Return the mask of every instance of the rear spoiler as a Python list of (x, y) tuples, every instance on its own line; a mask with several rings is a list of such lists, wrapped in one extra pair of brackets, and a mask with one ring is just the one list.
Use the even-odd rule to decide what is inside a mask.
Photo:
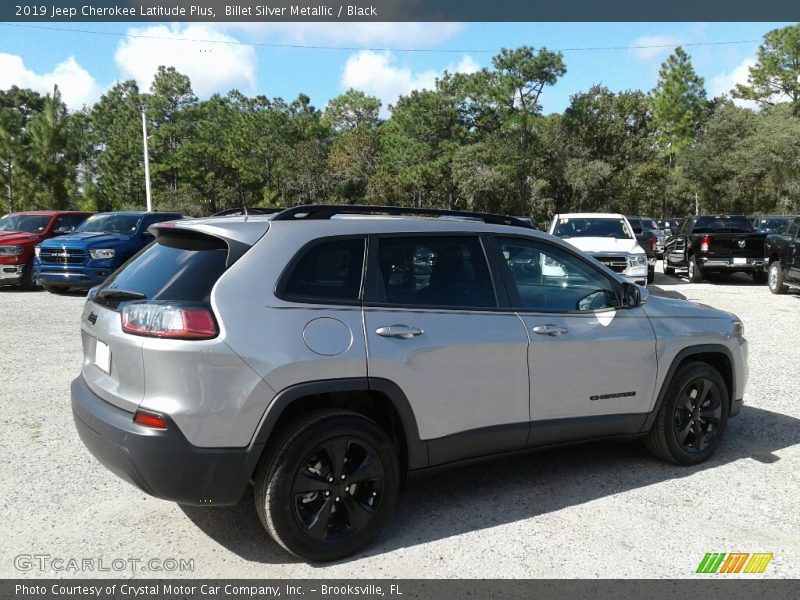
[(217, 236), (206, 232), (176, 226), (175, 222), (162, 222), (151, 225), (147, 230), (154, 236), (159, 244), (170, 247), (188, 250), (199, 250), (228, 249), (228, 254), (225, 265), (227, 269), (246, 253), (252, 246), (243, 242), (221, 236)]

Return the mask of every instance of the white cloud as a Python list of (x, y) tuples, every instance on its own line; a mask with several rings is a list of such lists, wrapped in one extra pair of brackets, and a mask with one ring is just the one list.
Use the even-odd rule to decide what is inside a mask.
[(424, 47), (441, 43), (462, 31), (464, 27), (462, 23), (416, 23), (402, 22), (392, 23), (374, 22), (331, 23), (315, 22), (287, 23), (270, 22), (248, 22), (244, 23), (219, 23), (214, 26), (222, 30), (238, 30), (247, 34), (250, 38), (260, 41), (270, 41), (283, 42), (301, 45), (366, 46), (415, 48)]
[(115, 62), (125, 78), (134, 78), (142, 90), (148, 90), (159, 66), (173, 67), (178, 71), (190, 77), (193, 89), (199, 96), (207, 96), (217, 92), (225, 93), (232, 88), (239, 88), (247, 92), (254, 91), (256, 83), (256, 54), (253, 47), (237, 44), (236, 38), (223, 34), (213, 27), (203, 24), (191, 24), (184, 26), (175, 24), (171, 26), (159, 25), (130, 29), (127, 33), (136, 37), (123, 38), (115, 53)]
[[(363, 50), (351, 55), (346, 62), (340, 83), (344, 89), (354, 88), (381, 99), (383, 116), (388, 115), (388, 105), (396, 103), (398, 96), (407, 94), (413, 90), (433, 89), (437, 78), (444, 73), (433, 69), (415, 72), (411, 67), (399, 65), (394, 53)], [(464, 55), (459, 62), (448, 66), (444, 69), (452, 73), (460, 72), (469, 73), (477, 71), (480, 67), (470, 55)]]
[[(714, 97), (724, 94), (730, 95), (733, 88), (738, 84), (748, 84), (749, 68), (755, 65), (756, 61), (754, 57), (748, 57), (732, 70), (728, 72), (724, 72), (712, 78), (709, 85), (710, 95)], [(734, 103), (742, 107), (755, 108), (758, 106), (756, 102), (750, 100), (734, 99)]]
[(22, 58), (17, 55), (0, 53), (0, 89), (6, 89), (14, 85), (23, 88), (29, 88), (44, 94), (53, 92), (54, 85), (58, 85), (63, 100), (70, 110), (80, 109), (84, 104), (91, 105), (100, 97), (102, 90), (89, 72), (85, 69), (71, 56), (59, 64), (49, 73), (38, 74), (26, 67)]
[(665, 56), (673, 51), (675, 47), (680, 45), (685, 42), (678, 37), (663, 35), (654, 35), (650, 36), (642, 36), (634, 40), (629, 46), (629, 52), (634, 59), (641, 62), (649, 62), (655, 59)]

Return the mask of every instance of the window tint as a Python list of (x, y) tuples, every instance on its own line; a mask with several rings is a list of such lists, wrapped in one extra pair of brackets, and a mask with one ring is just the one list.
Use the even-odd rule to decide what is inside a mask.
[(379, 240), (378, 259), (378, 302), (407, 306), (439, 306), (469, 308), (488, 308), (497, 306), (490, 275), (479, 238), (468, 236), (432, 236), (428, 237), (406, 237), (386, 238)]
[(702, 233), (726, 232), (733, 233), (749, 233), (753, 231), (751, 222), (745, 217), (699, 217), (695, 223), (691, 233), (697, 234)]
[(515, 238), (499, 238), (500, 247), (515, 283), (520, 305), (513, 308), (549, 312), (570, 312), (598, 310), (617, 306), (617, 299), (612, 282), (600, 271), (564, 250), (543, 243)]
[(74, 229), (87, 218), (85, 216), (73, 215), (66, 215), (58, 218), (54, 225), (54, 230), (65, 229), (69, 230)]
[(141, 217), (138, 215), (116, 214), (103, 214), (90, 217), (79, 226), (77, 232), (108, 233), (126, 235), (132, 235), (136, 230)]
[(592, 218), (577, 217), (573, 218), (561, 217), (558, 220), (553, 232), (555, 236), (563, 238), (578, 237), (604, 237), (620, 239), (632, 239), (632, 234), (628, 230), (623, 219), (607, 218), (600, 217)]
[(800, 221), (794, 221), (789, 228), (788, 233), (789, 236), (795, 236), (800, 228)]
[(364, 239), (343, 239), (315, 244), (306, 250), (292, 269), (279, 293), (283, 297), (307, 301), (357, 301), (359, 296), (364, 255)]
[(142, 294), (146, 300), (208, 303), (213, 286), (225, 270), (229, 247), (224, 242), (213, 238), (182, 239), (177, 237), (162, 236), (157, 243), (140, 252), (114, 274), (102, 288), (95, 301), (113, 308), (120, 301), (111, 295), (104, 298), (102, 292), (109, 290), (118, 290)]

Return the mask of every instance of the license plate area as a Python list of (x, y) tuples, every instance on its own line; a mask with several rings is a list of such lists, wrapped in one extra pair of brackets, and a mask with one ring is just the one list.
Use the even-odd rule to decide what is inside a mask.
[(747, 258), (739, 257), (734, 257), (733, 259), (733, 263), (734, 265), (747, 264)]
[(98, 339), (97, 338), (95, 346), (94, 364), (101, 370), (107, 374), (110, 374), (111, 360), (111, 354), (109, 346), (105, 343)]

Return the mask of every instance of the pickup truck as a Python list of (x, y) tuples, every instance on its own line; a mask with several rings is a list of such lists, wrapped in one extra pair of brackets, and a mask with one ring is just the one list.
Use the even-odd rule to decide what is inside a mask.
[(613, 271), (623, 276), (628, 282), (643, 286), (648, 282), (649, 269), (646, 251), (639, 244), (627, 219), (622, 214), (608, 213), (572, 213), (555, 215), (549, 227), (549, 233), (558, 237), (597, 260)]
[(766, 283), (767, 275), (764, 269), (764, 242), (767, 234), (755, 232), (748, 217), (740, 215), (705, 215), (688, 217), (684, 219), (678, 232), (667, 238), (664, 256), (664, 272), (669, 275), (674, 274), (677, 269), (687, 269), (689, 280), (696, 283), (702, 281), (709, 272), (742, 272), (751, 274), (756, 283)]
[(773, 294), (784, 294), (789, 287), (800, 287), (800, 216), (787, 218), (779, 232), (768, 235), (765, 242), (765, 258), (769, 289)]
[(148, 227), (156, 223), (184, 218), (181, 214), (135, 211), (97, 214), (84, 221), (72, 234), (45, 241), (37, 247), (34, 262), (34, 280), (46, 290), (55, 293), (63, 293), (72, 288), (88, 289), (101, 283), (119, 267), (153, 240), (153, 235), (148, 232)]
[(65, 211), (28, 211), (11, 213), (0, 218), (0, 285), (18, 285), (27, 290), (34, 288), (33, 275), (34, 250), (36, 245), (49, 238), (70, 233), (91, 214), (87, 212)]

